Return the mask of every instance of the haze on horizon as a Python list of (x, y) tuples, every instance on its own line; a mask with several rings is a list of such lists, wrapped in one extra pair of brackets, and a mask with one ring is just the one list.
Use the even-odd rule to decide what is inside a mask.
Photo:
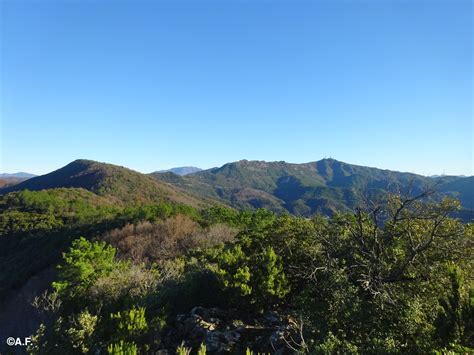
[(277, 1), (232, 1), (221, 3), (213, 1), (101, 2), (4, 1), (0, 3), (1, 72), (0, 113), (0, 173), (23, 171), (41, 174), (57, 169), (80, 157), (121, 165), (143, 172), (189, 165), (208, 168), (243, 159), (303, 163), (331, 157), (348, 163), (421, 174), (473, 175), (472, 38), (472, 1)]

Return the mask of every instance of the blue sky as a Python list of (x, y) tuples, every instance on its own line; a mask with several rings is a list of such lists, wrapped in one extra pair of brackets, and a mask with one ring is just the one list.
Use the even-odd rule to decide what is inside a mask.
[(127, 1), (2, 1), (1, 6), (1, 71), (0, 172), (26, 171), (39, 174), (54, 170), (77, 158), (86, 158), (122, 165), (145, 172), (177, 166), (192, 165), (207, 168), (242, 159), (271, 161), (308, 162), (330, 157), (351, 163), (425, 174), (473, 174), (472, 1), (416, 1), (412, 0), (362, 1)]

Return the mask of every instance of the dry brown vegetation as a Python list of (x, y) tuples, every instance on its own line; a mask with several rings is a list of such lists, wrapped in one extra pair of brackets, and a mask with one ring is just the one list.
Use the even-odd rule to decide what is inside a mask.
[(189, 217), (182, 215), (176, 215), (165, 220), (153, 223), (145, 221), (137, 224), (127, 224), (122, 228), (113, 230), (104, 234), (101, 238), (118, 249), (119, 258), (130, 259), (135, 263), (140, 263), (144, 262), (148, 264), (155, 263), (161, 265), (166, 261), (174, 258), (185, 253), (189, 250), (195, 248), (203, 248), (212, 247), (225, 242), (232, 241), (237, 233), (237, 230), (224, 224), (219, 224), (213, 225), (207, 228), (203, 228)]
[(132, 265), (131, 267), (123, 270), (119, 269), (113, 270), (109, 275), (101, 277), (94, 283), (89, 292), (91, 300), (96, 303), (111, 303), (123, 297), (127, 296), (133, 298), (138, 298), (145, 295), (156, 287), (160, 283), (160, 278), (151, 271), (143, 268), (138, 265)]

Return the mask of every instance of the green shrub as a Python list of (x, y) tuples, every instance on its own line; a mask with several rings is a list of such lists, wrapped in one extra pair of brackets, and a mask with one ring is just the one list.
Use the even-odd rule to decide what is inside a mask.
[(243, 307), (251, 305), (259, 309), (270, 307), (288, 294), (289, 288), (283, 269), (281, 260), (270, 246), (260, 251), (250, 255), (246, 255), (238, 244), (220, 254), (217, 258), (218, 269), (217, 274), (222, 283), (224, 288), (229, 291), (235, 304)]
[(82, 237), (73, 241), (72, 245), (68, 252), (63, 255), (63, 263), (58, 266), (58, 281), (53, 283), (53, 287), (60, 296), (66, 299), (71, 299), (77, 296), (83, 296), (84, 292), (101, 276), (109, 274), (115, 268), (119, 266), (114, 260), (116, 250), (102, 242), (91, 242)]
[(148, 330), (148, 325), (145, 316), (145, 308), (141, 307), (133, 307), (132, 309), (126, 310), (111, 314), (110, 318), (115, 321), (117, 332), (118, 337), (130, 337), (137, 336), (142, 334)]
[(138, 354), (138, 349), (136, 344), (132, 342), (131, 343), (122, 341), (121, 339), (121, 341), (109, 345), (107, 349), (109, 355), (134, 355)]

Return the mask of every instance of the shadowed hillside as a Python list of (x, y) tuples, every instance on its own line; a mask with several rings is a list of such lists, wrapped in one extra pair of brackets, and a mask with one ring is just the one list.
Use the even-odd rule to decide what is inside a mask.
[(25, 178), (9, 177), (4, 177), (0, 178), (0, 188), (12, 186), (22, 182), (26, 180)]
[(468, 209), (474, 209), (474, 175), (469, 177), (462, 177), (446, 183), (441, 186), (441, 191), (448, 193), (461, 202), (462, 206)]

